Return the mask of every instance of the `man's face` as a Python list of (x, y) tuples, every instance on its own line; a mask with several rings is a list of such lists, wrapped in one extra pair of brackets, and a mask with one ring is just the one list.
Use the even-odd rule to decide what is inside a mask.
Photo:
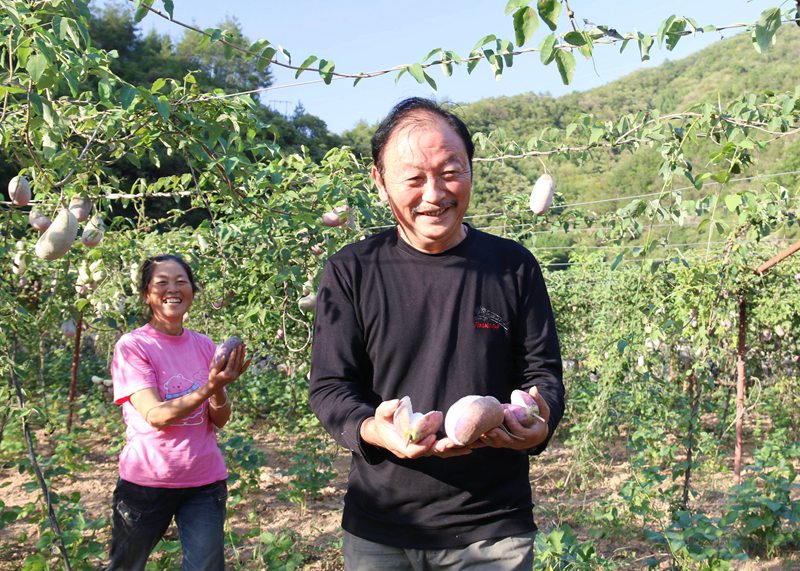
[(454, 129), (443, 120), (429, 113), (421, 112), (408, 117), (392, 134), (383, 150), (384, 171), (382, 175), (375, 166), (371, 172), (382, 198), (388, 201), (400, 228), (400, 236), (413, 247), (426, 253), (440, 253), (458, 244), (465, 236), (462, 223), (471, 195), (471, 175), (468, 157), (464, 143)]

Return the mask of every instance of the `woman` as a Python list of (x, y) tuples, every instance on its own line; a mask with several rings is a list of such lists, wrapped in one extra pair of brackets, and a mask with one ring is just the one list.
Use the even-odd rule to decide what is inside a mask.
[(173, 255), (160, 255), (146, 259), (142, 266), (139, 288), (149, 312), (149, 323), (123, 336), (116, 345), (111, 367), (115, 403), (122, 405), (127, 441), (120, 455), (119, 478), (113, 497), (113, 515), (110, 563), (106, 570), (143, 570), (150, 553), (163, 535), (174, 517), (179, 531), (185, 570), (224, 570), (224, 527), (227, 493), (227, 469), (216, 441), (215, 428), (222, 428), (231, 416), (231, 406), (225, 388), (248, 368), (243, 345), (211, 367), (216, 345), (207, 336), (183, 328), (183, 321), (197, 289), (191, 269), (181, 257)]

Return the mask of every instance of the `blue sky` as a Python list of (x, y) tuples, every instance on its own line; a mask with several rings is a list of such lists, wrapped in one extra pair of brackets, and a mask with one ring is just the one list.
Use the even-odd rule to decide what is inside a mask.
[[(480, 37), (491, 34), (513, 41), (512, 18), (504, 16), (505, 0), (382, 1), (378, 0), (294, 0), (290, 2), (258, 2), (239, 0), (174, 0), (174, 18), (203, 28), (213, 27), (228, 17), (237, 18), (249, 40), (266, 39), (289, 50), (296, 65), (312, 54), (335, 62), (337, 71), (352, 73), (373, 71), (422, 60), (433, 48), (442, 47), (466, 56)], [(642, 67), (653, 67), (666, 59), (677, 60), (723, 37), (718, 33), (683, 38), (672, 53), (654, 45), (649, 62), (641, 63), (636, 45), (630, 44), (621, 55), (617, 46), (595, 46), (594, 62), (579, 56), (573, 84), (564, 86), (554, 65), (542, 66), (537, 52), (517, 57), (512, 68), (505, 70), (501, 80), (496, 82), (488, 65), (479, 65), (470, 76), (464, 66), (455, 68), (452, 78), (447, 78), (435, 67), (430, 73), (439, 86), (437, 93), (405, 74), (397, 84), (393, 75), (364, 80), (354, 87), (352, 80), (297, 85), (319, 77), (309, 72), (295, 79), (294, 73), (274, 68), (275, 88), (262, 94), (262, 100), (278, 110), (291, 113), (299, 101), (307, 111), (324, 119), (332, 131), (339, 133), (354, 126), (360, 119), (374, 124), (395, 102), (412, 95), (432, 96), (467, 103), (482, 98), (533, 92), (559, 95), (603, 85)], [(778, 0), (710, 0), (646, 2), (639, 0), (569, 0), (578, 24), (585, 20), (613, 27), (622, 33), (636, 31), (655, 33), (663, 20), (671, 15), (695, 18), (700, 26), (754, 22), (765, 8), (780, 5)], [(179, 38), (184, 28), (150, 14), (140, 23), (143, 33), (153, 28)], [(529, 45), (538, 46), (547, 28), (542, 23)], [(568, 31), (566, 17), (563, 11), (559, 31)], [(782, 10), (791, 7), (784, 0)]]

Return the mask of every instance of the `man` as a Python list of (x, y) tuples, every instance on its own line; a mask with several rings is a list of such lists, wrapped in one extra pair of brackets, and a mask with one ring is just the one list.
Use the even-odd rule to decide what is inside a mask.
[[(514, 242), (484, 233), (462, 223), (471, 194), (473, 145), (469, 131), (460, 119), (428, 99), (410, 98), (396, 105), (372, 138), (373, 178), (383, 200), (388, 201), (398, 226), (346, 247), (329, 259), (318, 292), (311, 366), (310, 405), (326, 429), (353, 454), (343, 516), (345, 569), (353, 569), (472, 569), (531, 569), (534, 533), (528, 455), (543, 451), (564, 411), (564, 396), (560, 352), (550, 303), (539, 266), (528, 250)], [(409, 444), (391, 422), (400, 397), (410, 396), (415, 411), (443, 410), (465, 395), (490, 395), (505, 403), (516, 388), (530, 389), (544, 420), (526, 429), (508, 412), (504, 421), (510, 433), (495, 427), (470, 446), (459, 446), (440, 433)]]

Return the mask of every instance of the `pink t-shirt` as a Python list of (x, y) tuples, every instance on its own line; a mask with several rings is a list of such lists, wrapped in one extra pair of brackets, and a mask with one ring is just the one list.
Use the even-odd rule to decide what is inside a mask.
[(207, 400), (191, 414), (178, 422), (159, 430), (149, 425), (130, 402), (130, 396), (140, 390), (152, 387), (157, 389), (162, 400), (174, 399), (194, 391), (207, 382), (210, 362), (216, 348), (214, 342), (205, 335), (185, 329), (180, 336), (172, 336), (157, 331), (148, 324), (125, 335), (116, 343), (111, 368), (115, 403), (122, 405), (123, 418), (126, 425), (126, 444), (120, 455), (119, 475), (125, 480), (144, 486), (175, 488), (202, 486), (227, 478), (227, 470), (216, 439), (215, 428), (210, 419)]

